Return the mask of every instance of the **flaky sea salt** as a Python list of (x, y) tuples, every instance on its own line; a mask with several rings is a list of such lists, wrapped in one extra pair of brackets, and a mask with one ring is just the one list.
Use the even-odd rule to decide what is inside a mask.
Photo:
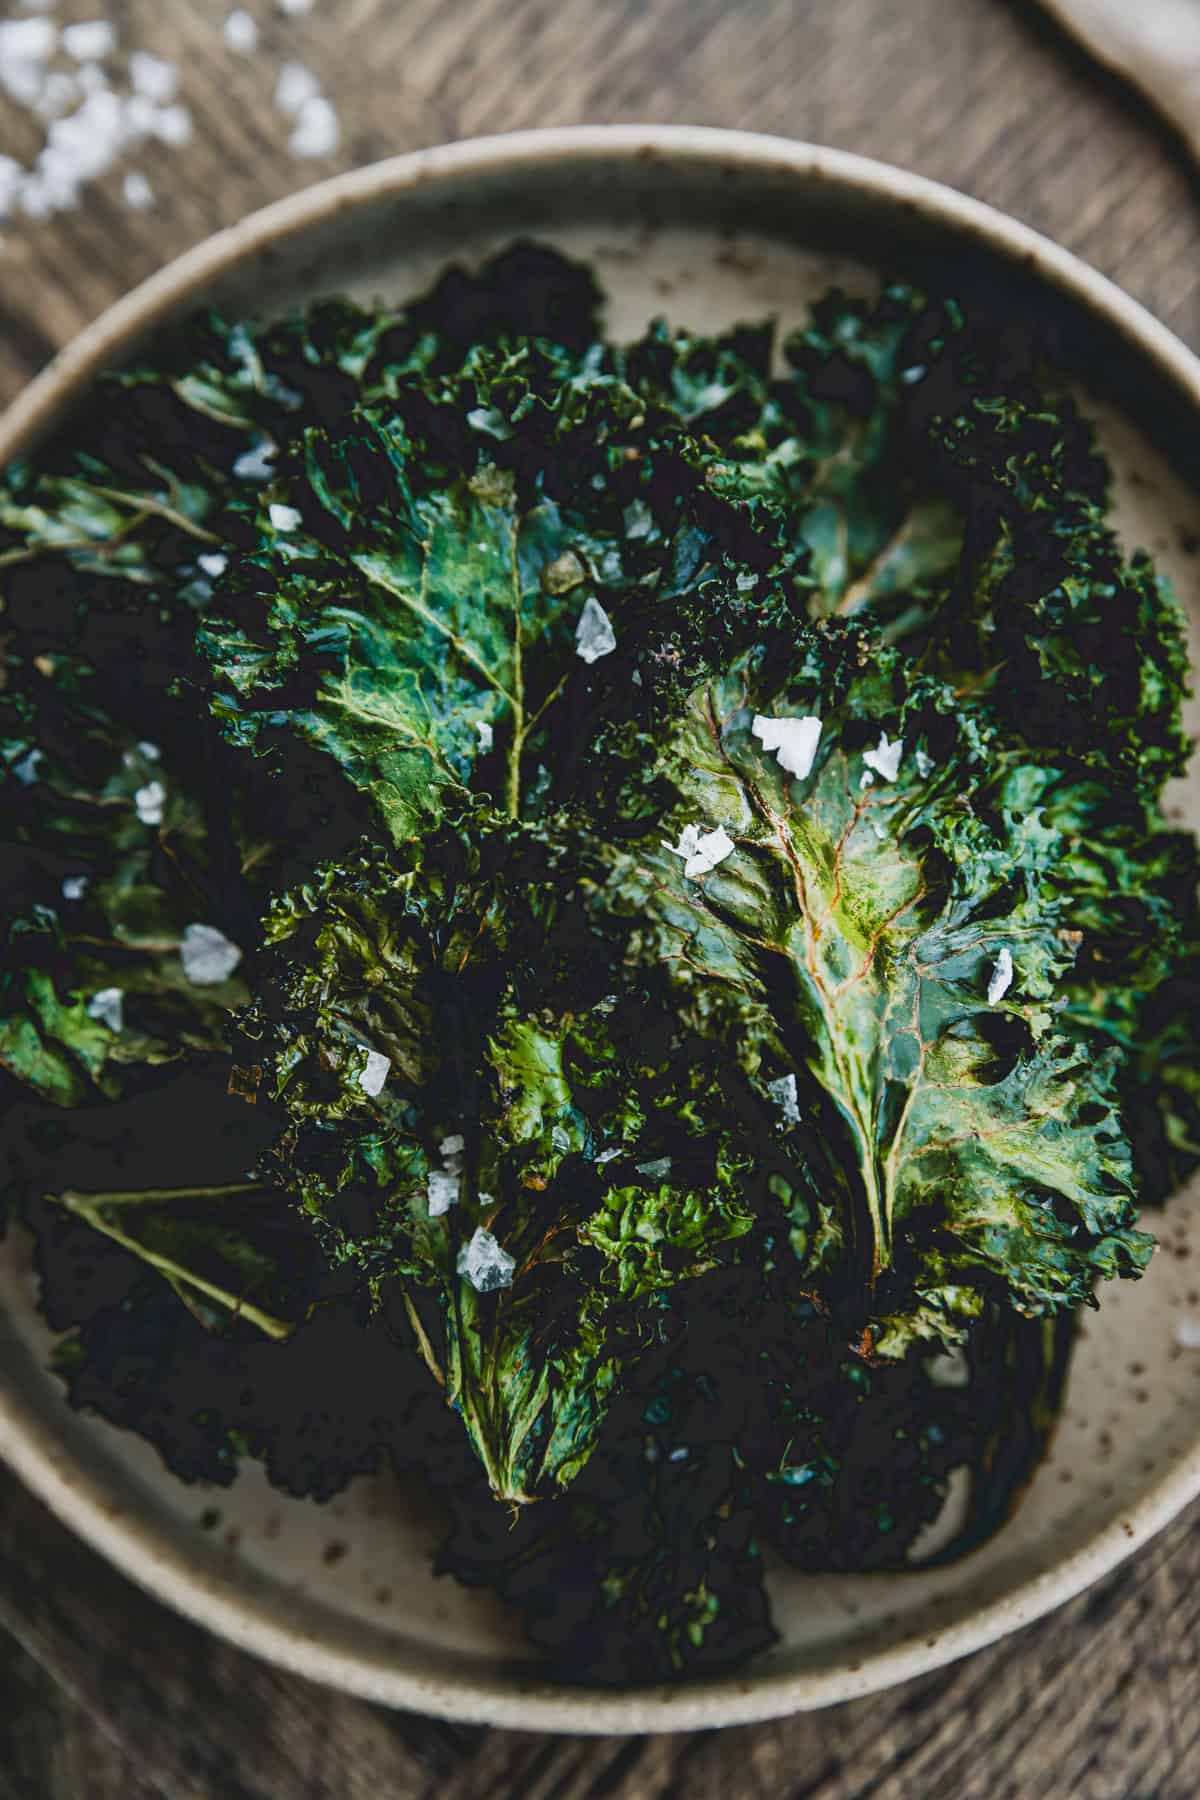
[(926, 1363), (927, 1374), (934, 1386), (944, 1389), (961, 1389), (967, 1387), (970, 1381), (970, 1368), (964, 1353), (960, 1348), (950, 1347), (931, 1356)]
[(685, 860), (684, 875), (690, 879), (697, 879), (708, 873), (732, 853), (737, 846), (722, 826), (704, 833), (697, 824), (690, 824), (682, 828), (678, 845), (672, 845), (665, 840), (660, 840), (663, 848)]
[(19, 64), (44, 63), (54, 54), (58, 40), (58, 29), (49, 19), (27, 18), (0, 21), (0, 68), (12, 67)]
[(278, 503), (272, 503), (268, 510), (270, 523), (274, 529), (282, 533), (289, 533), (298, 529), (302, 522), (302, 515), (296, 508)]
[(177, 103), (160, 108), (150, 126), (151, 133), (164, 143), (176, 147), (189, 142), (193, 132), (192, 115), (185, 105)]
[(904, 744), (903, 738), (890, 742), (886, 732), (881, 732), (878, 744), (875, 750), (870, 750), (863, 753), (863, 762), (870, 769), (889, 782), (897, 780)]
[(465, 1147), (465, 1140), (462, 1134), (455, 1133), (447, 1136), (440, 1141), (439, 1150), (444, 1160), (462, 1157)]
[(89, 883), (88, 875), (82, 874), (64, 877), (61, 884), (62, 897), (70, 901), (77, 901), (83, 898)]
[(133, 210), (145, 210), (153, 204), (154, 198), (153, 189), (144, 174), (138, 171), (131, 171), (125, 175), (122, 186), (123, 197), (127, 205)]
[(304, 101), (297, 113), (295, 126), (289, 138), (289, 149), (294, 156), (306, 158), (330, 155), (337, 149), (340, 138), (340, 127), (337, 113), (331, 102), (324, 95), (317, 95)]
[(240, 454), (231, 466), (234, 477), (241, 480), (264, 482), (270, 480), (274, 472), (273, 465), (276, 453), (276, 446), (271, 440), (262, 440), (250, 449)]
[(928, 777), (936, 765), (935, 761), (924, 749), (918, 748), (915, 752), (915, 762), (919, 776), (924, 780)]
[(12, 772), (17, 781), (26, 786), (31, 785), (38, 779), (39, 768), (44, 759), (44, 754), (41, 749), (35, 746), (28, 751), (25, 756), (12, 765)]
[(429, 1172), (427, 1179), (427, 1208), (430, 1217), (437, 1217), (445, 1215), (453, 1205), (458, 1204), (460, 1179), (459, 1173), (434, 1170)]
[(144, 824), (151, 826), (160, 825), (163, 821), (166, 796), (166, 789), (162, 782), (157, 780), (145, 784), (137, 790), (134, 796), (135, 807), (139, 820)]
[(576, 654), (588, 665), (609, 654), (616, 648), (617, 639), (610, 619), (605, 610), (593, 596), (589, 596), (584, 604), (576, 629)]
[(785, 1124), (795, 1124), (800, 1122), (801, 1117), (798, 1101), (797, 1075), (793, 1072), (767, 1083), (767, 1091), (780, 1107)]
[(219, 985), (231, 976), (242, 959), (242, 951), (217, 928), (205, 924), (193, 923), (186, 926), (180, 948), (180, 956), (186, 978), (195, 986)]
[(61, 33), (61, 43), (64, 50), (77, 62), (93, 62), (108, 56), (116, 48), (117, 38), (115, 30), (111, 23), (105, 20), (93, 20), (63, 26)]
[(1002, 946), (998, 952), (995, 964), (988, 984), (987, 995), (988, 1005), (995, 1005), (1006, 994), (1012, 983), (1014, 976), (1014, 964), (1010, 947)]
[(161, 105), (165, 105), (175, 98), (179, 82), (179, 71), (174, 63), (145, 51), (135, 50), (129, 57), (129, 74), (134, 91)]
[(120, 1033), (123, 1028), (123, 990), (118, 987), (109, 987), (96, 992), (88, 1002), (86, 1008), (88, 1016), (105, 1024), (115, 1033)]
[(386, 1055), (374, 1050), (368, 1050), (365, 1064), (358, 1076), (358, 1085), (368, 1097), (377, 1097), (385, 1085), (391, 1066), (391, 1061)]
[(1178, 1347), (1185, 1350), (1200, 1350), (1200, 1318), (1190, 1315), (1184, 1315), (1176, 1321), (1173, 1334)]
[(259, 40), (259, 29), (257, 23), (251, 14), (240, 8), (231, 12), (225, 22), (223, 30), (225, 41), (229, 48), (240, 54), (250, 54), (257, 48)]
[(665, 1179), (670, 1173), (672, 1165), (672, 1158), (668, 1155), (636, 1164), (635, 1168), (637, 1172), (650, 1179), (659, 1180)]
[(622, 1155), (622, 1151), (620, 1147), (610, 1147), (596, 1156), (595, 1160), (596, 1166), (602, 1166)]
[(321, 91), (319, 79), (305, 66), (296, 62), (286, 62), (282, 66), (277, 80), (274, 97), (276, 106), (285, 113), (298, 114), (305, 103), (318, 97)]
[(485, 720), (478, 720), (475, 727), (478, 737), (481, 752), (486, 754), (492, 750), (494, 741), (494, 733), (492, 724)]
[(774, 718), (755, 714), (752, 725), (753, 734), (759, 738), (765, 753), (774, 753), (780, 766), (797, 779), (805, 779), (811, 771), (821, 736), (822, 722), (816, 715)]
[(197, 565), (205, 575), (212, 579), (216, 579), (225, 572), (228, 562), (228, 557), (222, 553), (202, 553), (197, 558)]
[(480, 1294), (511, 1286), (516, 1265), (515, 1260), (499, 1243), (491, 1233), (482, 1227), (477, 1227), (470, 1241), (460, 1249), (457, 1261), (457, 1270)]

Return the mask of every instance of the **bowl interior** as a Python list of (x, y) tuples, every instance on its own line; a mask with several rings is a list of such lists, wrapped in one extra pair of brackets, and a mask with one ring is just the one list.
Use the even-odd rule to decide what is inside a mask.
[[(281, 1497), (250, 1467), (229, 1491), (181, 1486), (142, 1442), (68, 1410), (45, 1366), (50, 1339), (35, 1310), (27, 1240), (11, 1232), (0, 1264), (0, 1441), (26, 1474), (77, 1527), (155, 1591), (256, 1650), (376, 1698), (459, 1716), (562, 1729), (638, 1729), (713, 1724), (828, 1702), (929, 1668), (1044, 1610), (1112, 1563), (1200, 1484), (1200, 1352), (1180, 1347), (1179, 1320), (1200, 1313), (1200, 1187), (1177, 1198), (1161, 1221), (1162, 1247), (1145, 1280), (1107, 1291), (1101, 1323), (1084, 1321), (1069, 1377), (1065, 1413), (1051, 1452), (1012, 1522), (986, 1546), (935, 1572), (853, 1578), (773, 1572), (770, 1591), (781, 1643), (744, 1671), (701, 1687), (586, 1696), (543, 1684), (513, 1620), (493, 1597), (432, 1576), (431, 1557), (440, 1533), (436, 1510), (413, 1483), (362, 1477), (327, 1507)], [(770, 163), (730, 178), (717, 163), (615, 153), (576, 169), (562, 161), (419, 183), (333, 210), (289, 239), (260, 246), (191, 297), (260, 312), (328, 292), (395, 301), (419, 290), (452, 258), (470, 263), (524, 234), (591, 261), (606, 294), (612, 331), (631, 336), (656, 314), (705, 331), (770, 314), (788, 328), (831, 283), (869, 292), (885, 271), (914, 268), (950, 287), (985, 279), (1018, 319), (1030, 304), (1061, 313), (1065, 359), (1085, 366), (1085, 402), (1115, 469), (1116, 518), (1127, 548), (1150, 548), (1200, 628), (1200, 502), (1172, 441), (1153, 443), (1133, 413), (1176, 419), (1183, 403), (1148, 355), (1010, 260), (992, 264), (969, 234), (848, 183)], [(1200, 825), (1200, 787), (1182, 782), (1170, 798), (1176, 816)]]

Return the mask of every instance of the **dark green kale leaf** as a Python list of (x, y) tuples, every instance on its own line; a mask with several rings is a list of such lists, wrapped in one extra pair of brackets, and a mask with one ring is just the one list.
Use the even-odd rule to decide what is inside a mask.
[(811, 1303), (787, 1295), (769, 1245), (761, 1240), (738, 1266), (708, 1274), (665, 1304), (656, 1335), (612, 1404), (598, 1448), (568, 1490), (510, 1518), (497, 1509), (485, 1482), (433, 1477), (452, 1520), (438, 1566), (470, 1585), (488, 1584), (522, 1612), (526, 1632), (558, 1679), (620, 1683), (705, 1676), (768, 1647), (772, 1640), (764, 1586), (766, 1548), (812, 1572), (912, 1569), (957, 1555), (1007, 1518), (1045, 1447), (1061, 1389), (1070, 1330), (990, 1313), (972, 1328), (966, 1352), (867, 1367)]
[(658, 1296), (714, 1265), (752, 1228), (755, 1182), (766, 1192), (767, 1167), (755, 1144), (763, 1119), (708, 1117), (706, 1104), (723, 1073), (707, 1042), (680, 1032), (673, 1012), (645, 991), (618, 993), (620, 943), (592, 933), (571, 898), (581, 873), (568, 848), (545, 829), (492, 821), (479, 810), (468, 834), (448, 830), (425, 840), (414, 868), (377, 854), (281, 900), (267, 926), (274, 948), (262, 1004), (241, 1020), (247, 1051), (291, 1119), (267, 1166), (296, 1193), (336, 1261), (357, 1266), (380, 1297), (398, 1280), (423, 1351), (463, 1421), (497, 1493), (518, 1500), (571, 1478), (589, 1455), (622, 1366), (643, 1344)]
[(0, 882), (0, 926), (6, 949), (0, 983), (0, 1062), (38, 1091), (67, 1105), (122, 1092), (144, 1072), (193, 1054), (222, 1054), (228, 1010), (248, 997), (238, 969), (256, 927), (219, 878), (236, 847), (197, 792), (194, 775), (148, 740), (133, 740), (115, 722), (81, 705), (73, 714), (77, 728), (70, 741), (31, 731), (0, 779), (8, 836)]
[(673, 691), (766, 626), (800, 618), (800, 601), (763, 596), (763, 577), (778, 559), (768, 537), (709, 492), (701, 453), (675, 417), (649, 405), (601, 360), (574, 368), (552, 343), (474, 349), (453, 375), (413, 377), (386, 408), (357, 411), (351, 432), (307, 431), (285, 460), (256, 521), (256, 541), (217, 585), (216, 603), (196, 639), (212, 666), (213, 710), (229, 743), (282, 762), (296, 737), (333, 758), (398, 842), (421, 834), (479, 786), (513, 817), (536, 808), (548, 782), (563, 796), (603, 717), (610, 656), (652, 705), (660, 689)]
[[(1063, 865), (1073, 843), (1045, 811), (1022, 811), (1023, 772), (1001, 754), (982, 717), (954, 723), (954, 696), (909, 674), (903, 659), (855, 635), (816, 637), (783, 674), (751, 656), (696, 694), (663, 754), (680, 797), (671, 828), (725, 832), (720, 861), (691, 877), (672, 838), (641, 858), (645, 877), (631, 902), (646, 914), (641, 956), (672, 967), (683, 993), (706, 988), (759, 996), (771, 1010), (763, 1058), (776, 1086), (794, 1075), (792, 1132), (818, 1159), (826, 1205), (841, 1222), (842, 1240), (802, 1219), (812, 1281), (843, 1290), (865, 1326), (864, 1350), (902, 1356), (914, 1338), (959, 1339), (991, 1295), (1030, 1315), (1088, 1303), (1096, 1276), (1140, 1273), (1152, 1242), (1136, 1230), (1131, 1161), (1118, 1113), (1114, 1061), (1073, 1043), (1056, 1024), (1059, 985), (1070, 970), (1077, 942)], [(810, 772), (803, 755), (787, 770), (769, 750), (780, 722), (820, 718), (820, 741)]]
[(1181, 772), (1188, 750), (1178, 712), (1188, 673), (1180, 610), (1144, 553), (1127, 560), (1105, 516), (1109, 473), (1073, 400), (1037, 364), (1037, 333), (1016, 347), (1011, 333), (967, 321), (956, 302), (930, 300), (914, 288), (893, 284), (873, 306), (833, 292), (814, 307), (812, 322), (785, 342), (788, 376), (769, 382), (761, 347), (747, 356), (748, 333), (695, 345), (661, 336), (654, 385), (696, 398), (706, 391), (686, 374), (696, 360), (719, 405), (703, 416), (720, 454), (708, 471), (714, 492), (775, 514), (779, 544), (806, 546), (814, 614), (871, 615), (885, 633), (962, 690), (986, 690), (1006, 729), (1029, 743), (1064, 749), (1153, 797), (1166, 777)]
[(575, 629), (590, 596), (585, 534), (564, 521), (553, 503), (520, 500), (510, 475), (488, 464), (430, 493), (412, 493), (406, 474), (412, 446), (395, 420), (360, 415), (353, 440), (334, 443), (308, 435), (302, 477), (274, 488), (300, 503), (273, 502), (266, 512), (261, 545), (218, 590), (227, 614), (202, 626), (198, 642), (215, 666), (214, 710), (229, 740), (243, 750), (272, 745), (284, 725), (338, 761), (352, 783), (369, 793), (385, 827), (399, 842), (438, 822), (444, 787), (465, 795), (473, 766), (499, 736), (505, 799), (514, 816), (520, 805), (523, 757), (529, 739), (572, 668)]
[(959, 561), (962, 517), (913, 455), (910, 396), (961, 322), (952, 306), (943, 315), (915, 289), (890, 286), (874, 307), (835, 291), (814, 305), (811, 323), (785, 340), (786, 375), (768, 380), (769, 344), (744, 330), (714, 341), (664, 338), (658, 361), (668, 360), (673, 388), (698, 370), (709, 376), (707, 397), (726, 396), (698, 417), (719, 452), (709, 459), (707, 482), (714, 493), (772, 518), (779, 550), (804, 556), (813, 616), (852, 616), (866, 608), (900, 634), (943, 592)]

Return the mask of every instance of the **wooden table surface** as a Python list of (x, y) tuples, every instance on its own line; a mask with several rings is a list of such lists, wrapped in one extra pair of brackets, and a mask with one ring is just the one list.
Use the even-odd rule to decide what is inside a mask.
[[(242, 0), (262, 25), (258, 52), (237, 57), (221, 36), (229, 0), (62, 0), (58, 21), (108, 18), (122, 43), (176, 60), (194, 128), (189, 142), (120, 165), (87, 191), (80, 208), (49, 219), (0, 222), (0, 404), (81, 324), (163, 261), (251, 208), (332, 171), (404, 149), (488, 131), (584, 121), (688, 121), (760, 129), (851, 148), (947, 181), (1032, 223), (1113, 276), (1194, 347), (1200, 348), (1200, 207), (1195, 178), (1177, 141), (1123, 85), (1098, 70), (1031, 6), (1010, 0), (321, 0), (292, 17), (278, 0)], [(385, 1712), (284, 1675), (216, 1641), (144, 1596), (63, 1530), (9, 1475), (0, 1476), (0, 1800), (317, 1800), (405, 1800), (600, 1800), (600, 1796), (820, 1800), (873, 1796), (1189, 1800), (1200, 1791), (1200, 1510), (1193, 1509), (1115, 1575), (1049, 1619), (966, 1661), (878, 1697), (771, 1725), (683, 1737), (583, 1739), (464, 1728)], [(272, 95), (282, 60), (314, 68), (341, 116), (342, 144), (330, 158), (297, 161)], [(0, 91), (0, 152), (30, 162), (45, 128)], [(148, 175), (156, 200), (140, 212), (122, 201), (122, 174), (134, 165)]]

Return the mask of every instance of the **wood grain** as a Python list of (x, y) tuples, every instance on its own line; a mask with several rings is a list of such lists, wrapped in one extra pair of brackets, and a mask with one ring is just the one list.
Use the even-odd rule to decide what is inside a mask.
[[(115, 170), (69, 215), (0, 227), (0, 403), (89, 318), (164, 260), (250, 209), (337, 168), (469, 133), (584, 121), (687, 121), (756, 128), (852, 148), (938, 177), (1008, 210), (1084, 255), (1200, 348), (1200, 213), (1194, 172), (1170, 130), (1022, 0), (460, 0), (321, 0), (306, 18), (284, 19), (269, 0), (246, 0), (264, 25), (259, 53), (238, 59), (220, 37), (227, 0), (69, 0), (59, 18), (111, 18), (123, 44), (178, 59), (196, 130), (188, 146), (139, 159), (157, 193), (151, 211), (128, 211)], [(1200, 1511), (1193, 1509), (1116, 1575), (1050, 1619), (959, 1665), (873, 1699), (777, 1724), (687, 1737), (595, 1740), (462, 1730), (369, 1707), (269, 1669), (172, 1616), (75, 1541), (8, 1477), (0, 1474), (0, 1800), (208, 1800), (397, 1800), (437, 1794), (439, 1800), (674, 1800), (902, 1800), (1189, 1800), (1200, 1791)], [(330, 160), (297, 163), (271, 92), (285, 56), (317, 69), (342, 118), (343, 143)], [(0, 154), (31, 157), (41, 128), (0, 98)]]

